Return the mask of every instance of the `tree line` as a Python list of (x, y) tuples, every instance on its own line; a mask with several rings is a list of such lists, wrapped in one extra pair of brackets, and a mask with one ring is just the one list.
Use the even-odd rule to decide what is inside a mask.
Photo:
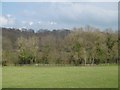
[(35, 64), (39, 65), (41, 64), (46, 65), (50, 64), (61, 65), (73, 65), (77, 66), (82, 65), (91, 65), (104, 64), (113, 63), (117, 64), (119, 60), (118, 49), (118, 42), (119, 44), (118, 36), (118, 32), (110, 29), (107, 29), (103, 31), (97, 28), (86, 26), (88, 27), (74, 28), (71, 30), (66, 29), (60, 30), (52, 30), (54, 31), (46, 30), (40, 30), (36, 32), (33, 31), (35, 30), (24, 30), (22, 31), (18, 29), (2, 28), (2, 64), (3, 66), (12, 65), (30, 65)]

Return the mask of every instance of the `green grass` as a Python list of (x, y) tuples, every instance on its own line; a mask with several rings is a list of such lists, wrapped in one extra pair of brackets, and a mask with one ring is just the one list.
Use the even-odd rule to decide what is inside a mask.
[(0, 64), (0, 90), (2, 90), (2, 66)]
[(118, 66), (114, 66), (114, 65), (112, 66), (95, 66), (89, 67), (91, 66), (83, 67), (40, 67), (30, 66), (26, 66), (18, 67), (20, 66), (14, 67), (11, 66), (3, 67), (3, 80), (2, 84), (3, 88), (117, 88), (118, 86)]

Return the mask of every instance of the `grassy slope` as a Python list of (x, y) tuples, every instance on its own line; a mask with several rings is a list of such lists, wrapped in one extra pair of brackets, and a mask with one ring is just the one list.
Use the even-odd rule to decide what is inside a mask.
[(2, 66), (0, 64), (0, 90), (2, 89)]
[(31, 66), (33, 67), (22, 66), (24, 67), (4, 67), (3, 70), (3, 88), (46, 88), (44, 87), (49, 88), (114, 88), (118, 87), (118, 67), (116, 66), (102, 66), (84, 67), (37, 67)]

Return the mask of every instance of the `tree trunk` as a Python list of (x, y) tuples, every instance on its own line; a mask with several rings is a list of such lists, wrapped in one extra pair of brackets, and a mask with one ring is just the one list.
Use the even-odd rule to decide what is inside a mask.
[(85, 67), (86, 65), (86, 55), (84, 59), (85, 61)]
[(94, 56), (92, 60), (92, 65), (94, 65)]
[(89, 64), (91, 65), (91, 57), (88, 59), (90, 60)]

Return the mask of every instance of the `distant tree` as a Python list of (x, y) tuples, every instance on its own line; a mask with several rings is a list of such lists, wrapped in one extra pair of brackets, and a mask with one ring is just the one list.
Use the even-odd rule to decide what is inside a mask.
[(26, 64), (35, 63), (37, 62), (36, 59), (38, 51), (38, 47), (37, 42), (38, 44), (37, 39), (36, 37), (29, 37), (28, 39), (26, 38), (21, 37), (19, 38), (18, 39), (18, 43), (17, 41), (18, 47), (18, 54), (20, 62), (18, 63), (22, 64)]
[(13, 28), (3, 28), (2, 31), (2, 55), (3, 59), (1, 63), (3, 63), (5, 65), (10, 65), (14, 64), (17, 65), (18, 63), (23, 64), (35, 64), (35, 63), (39, 65), (40, 64), (54, 64), (58, 65), (63, 64), (63, 65), (67, 64), (76, 65), (91, 65), (105, 63), (117, 63), (119, 62), (118, 45), (120, 40), (118, 38), (118, 32), (114, 32), (113, 30), (109, 29), (105, 30), (107, 31), (102, 31), (98, 28), (96, 28), (89, 26), (85, 26), (87, 27), (75, 28), (71, 29), (73, 30), (63, 29), (59, 30), (61, 29), (51, 31), (46, 29), (41, 29), (41, 30), (37, 32), (33, 32), (35, 31), (31, 29), (30, 30), (26, 29), (22, 31), (22, 30), (17, 29)]

